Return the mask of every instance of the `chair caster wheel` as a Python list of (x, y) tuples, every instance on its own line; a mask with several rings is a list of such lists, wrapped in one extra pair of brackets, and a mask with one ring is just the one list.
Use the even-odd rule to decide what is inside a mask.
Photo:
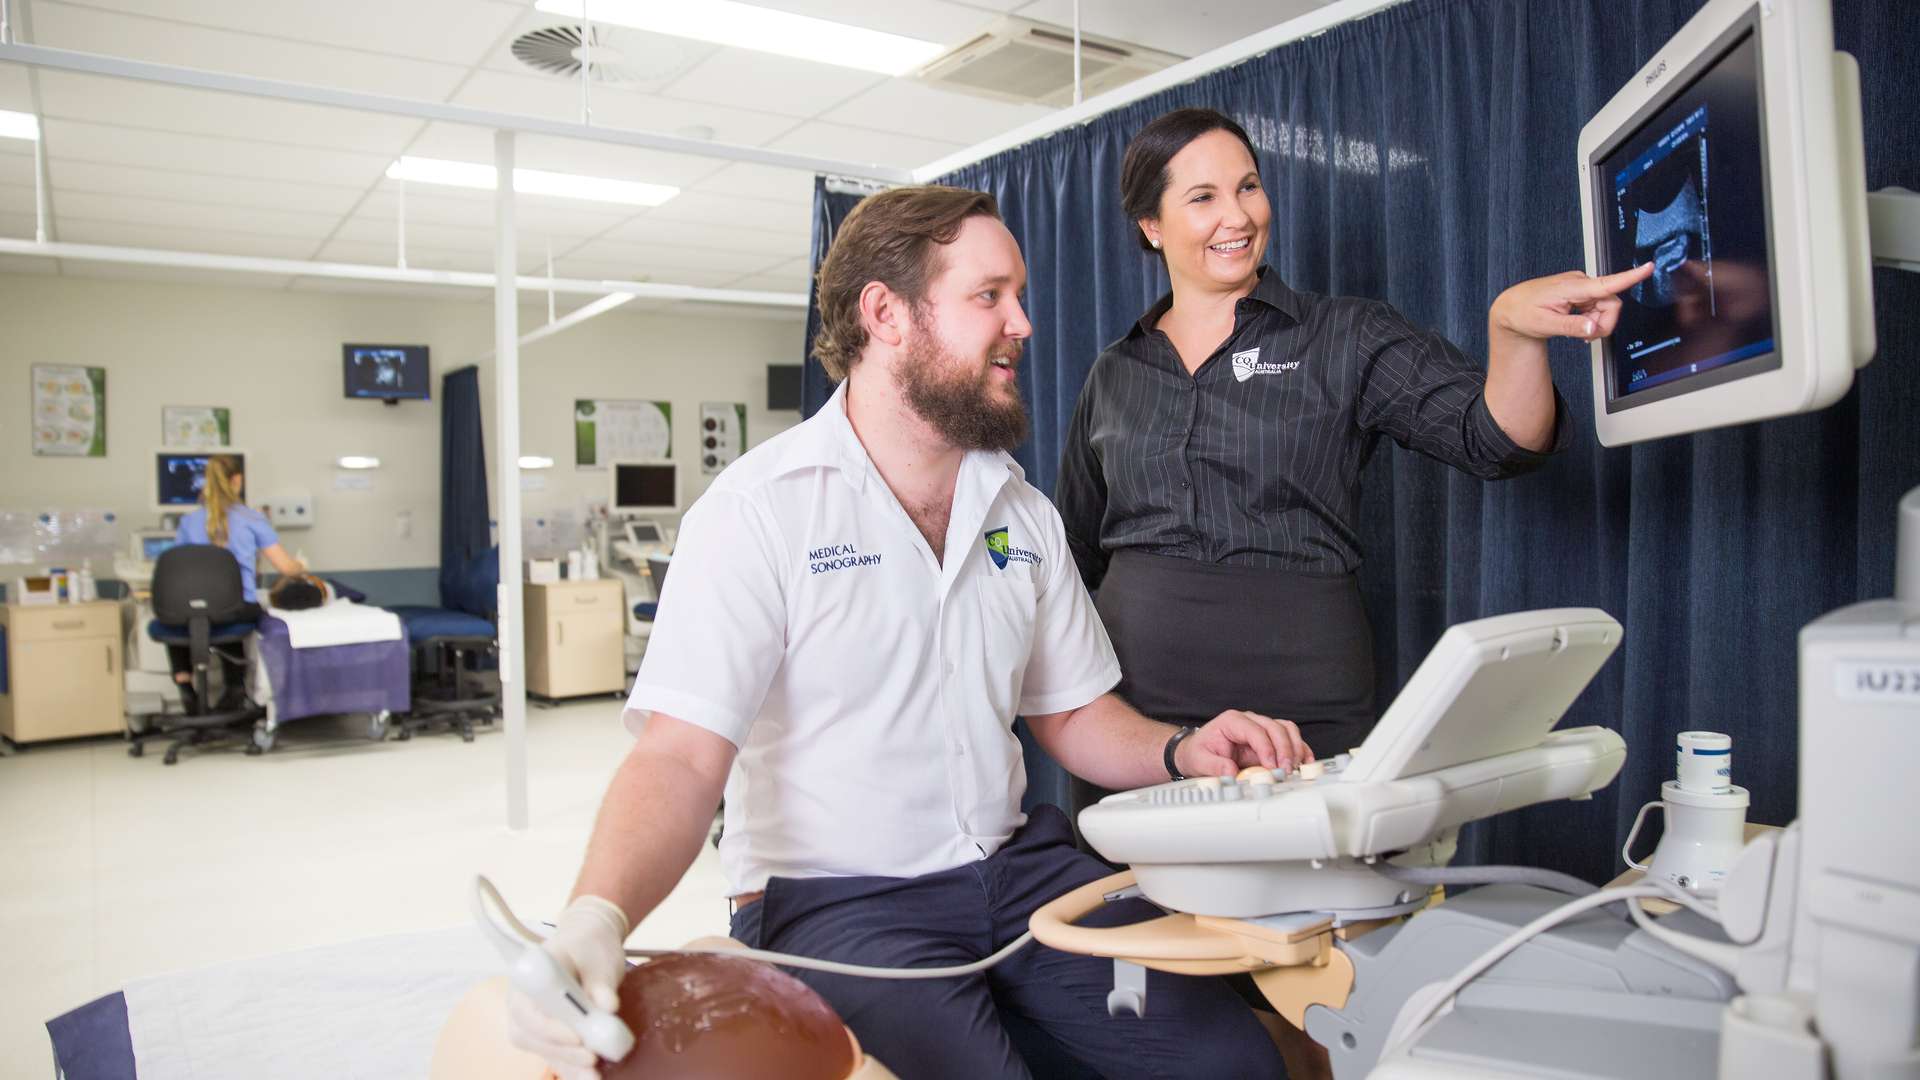
[(402, 728), (396, 735), (396, 741), (410, 741), (414, 735), (411, 729)]
[(130, 757), (135, 758), (139, 758), (143, 756), (144, 750), (144, 744), (136, 742), (129, 745), (127, 752)]
[(473, 743), (475, 740), (475, 734), (471, 731), (463, 731), (461, 734), (463, 742), (468, 743)]
[(260, 756), (264, 751), (260, 746), (250, 744), (243, 749), (246, 756)]
[(163, 764), (167, 766), (172, 766), (178, 764), (178, 751), (170, 749), (163, 759)]
[(252, 734), (252, 739), (248, 749), (248, 754), (255, 754), (269, 750), (274, 746), (276, 739), (275, 733), (256, 728)]

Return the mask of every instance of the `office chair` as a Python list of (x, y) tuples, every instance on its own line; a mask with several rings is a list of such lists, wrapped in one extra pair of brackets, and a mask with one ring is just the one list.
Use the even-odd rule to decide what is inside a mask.
[(238, 562), (226, 548), (212, 545), (177, 545), (164, 552), (156, 562), (152, 586), (152, 605), (155, 617), (148, 625), (148, 636), (161, 644), (188, 647), (192, 674), (191, 695), (185, 695), (185, 714), (158, 713), (147, 717), (147, 729), (129, 733), (129, 755), (142, 756), (146, 740), (171, 738), (164, 760), (165, 765), (176, 765), (182, 748), (244, 737), (249, 755), (261, 752), (248, 731), (234, 731), (234, 725), (249, 724), (266, 714), (243, 695), (240, 707), (221, 709), (212, 704), (209, 669), (216, 645), (239, 649), (256, 626), (255, 610), (244, 598)]

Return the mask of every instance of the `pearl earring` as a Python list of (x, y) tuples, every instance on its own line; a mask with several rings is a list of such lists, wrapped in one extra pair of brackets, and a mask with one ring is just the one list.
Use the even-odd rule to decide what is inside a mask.
[(1149, 241), (1153, 249), (1158, 250), (1161, 248), (1161, 243), (1159, 239), (1154, 239)]

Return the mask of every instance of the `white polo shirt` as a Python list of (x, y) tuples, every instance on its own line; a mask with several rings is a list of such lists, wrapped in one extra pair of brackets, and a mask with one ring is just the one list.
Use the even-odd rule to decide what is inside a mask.
[(1115, 686), (1121, 676), (1113, 650), (1075, 569), (1057, 511), (1006, 453), (970, 452), (960, 466), (942, 566), (870, 461), (846, 417), (844, 385), (818, 414), (734, 461), (685, 515), (643, 664), (627, 705), (626, 723), (637, 734), (653, 709), (722, 735), (740, 748), (725, 790), (725, 829), (719, 850), (732, 895), (762, 889), (770, 876), (922, 875), (978, 860), (995, 851), (1026, 820), (1019, 808), (1025, 784), (1021, 747), (1010, 727), (1016, 714), (1042, 715), (1080, 708)]

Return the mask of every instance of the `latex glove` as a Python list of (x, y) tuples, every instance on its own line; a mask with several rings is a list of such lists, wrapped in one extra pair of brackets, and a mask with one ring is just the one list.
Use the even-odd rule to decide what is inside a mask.
[[(618, 1007), (618, 985), (626, 972), (624, 943), (630, 928), (620, 907), (598, 896), (579, 896), (562, 913), (542, 948), (576, 978), (594, 1006), (611, 1012)], [(599, 1080), (598, 1060), (566, 1022), (547, 1013), (535, 1000), (516, 989), (508, 990), (509, 1042), (544, 1059), (560, 1080)]]

